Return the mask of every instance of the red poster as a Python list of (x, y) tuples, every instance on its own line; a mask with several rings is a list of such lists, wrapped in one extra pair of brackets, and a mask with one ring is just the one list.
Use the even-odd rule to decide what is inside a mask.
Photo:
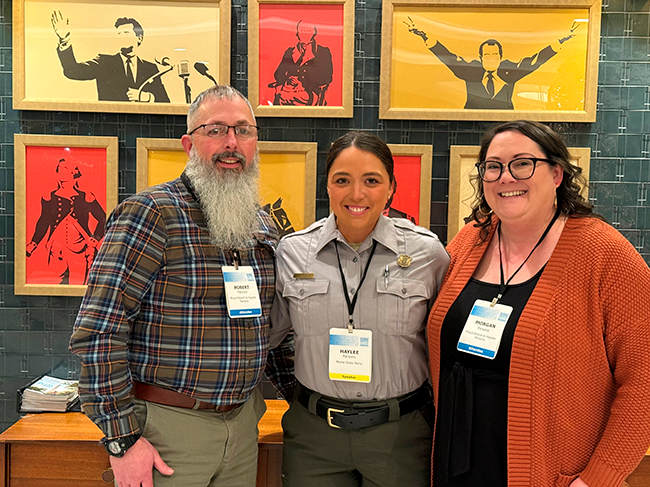
[(259, 12), (259, 104), (263, 106), (342, 106), (343, 72), (344, 13), (342, 4), (261, 4)]
[(409, 219), (418, 225), (420, 221), (419, 209), (420, 207), (420, 196), (421, 156), (393, 156), (394, 162), (394, 172), (397, 183), (397, 189), (390, 207), (384, 214), (393, 217), (400, 217)]
[(107, 149), (101, 148), (27, 146), (25, 170), (26, 184), (25, 192), (26, 204), (25, 226), (26, 248), (26, 284), (58, 284), (81, 285), (86, 283), (88, 270), (95, 256), (104, 234), (107, 203)]

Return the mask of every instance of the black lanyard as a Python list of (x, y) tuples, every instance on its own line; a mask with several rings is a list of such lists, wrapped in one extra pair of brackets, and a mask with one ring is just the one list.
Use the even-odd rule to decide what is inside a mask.
[(350, 301), (346, 282), (341, 263), (338, 249), (337, 240), (334, 241), (338, 263), (343, 287), (344, 295), (348, 308), (349, 316), (348, 330), (350, 334), (354, 328), (353, 313), (359, 293), (359, 291), (366, 277), (369, 267), (377, 246), (377, 241), (374, 241), (367, 263), (356, 291), (354, 294), (354, 298)]
[(500, 284), (498, 296), (493, 299), (490, 305), (492, 307), (499, 302), (505, 292), (508, 285), (529, 259), (533, 253), (541, 244), (549, 232), (551, 228), (561, 213), (559, 207), (554, 216), (546, 228), (544, 232), (535, 246), (531, 251), (523, 262), (510, 277), (507, 282), (504, 283), (504, 273), (500, 242), (500, 232), (501, 222), (498, 223), (497, 231), (498, 237), (498, 245), (500, 260)]

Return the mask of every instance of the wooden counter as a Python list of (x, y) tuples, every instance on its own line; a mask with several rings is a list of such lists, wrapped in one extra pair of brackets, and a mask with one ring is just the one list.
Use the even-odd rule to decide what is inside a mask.
[[(83, 413), (45, 413), (26, 415), (0, 435), (0, 487), (82, 487), (103, 487), (113, 484), (109, 477), (108, 481), (102, 480), (102, 474), (110, 467), (108, 456), (99, 441), (104, 435)], [(284, 400), (266, 400), (267, 410), (259, 425), (258, 487), (281, 487), (282, 430), (280, 421), (288, 406)]]
[[(62, 414), (46, 413), (42, 414), (28, 414), (0, 435), (0, 487), (86, 487), (104, 487), (113, 483), (103, 481), (101, 476), (109, 467), (108, 456), (99, 442), (103, 434), (83, 413), (68, 413)], [(266, 400), (267, 410), (259, 425), (259, 449), (257, 487), (281, 487), (281, 472), (282, 440), (281, 419), (288, 406), (284, 400)], [(650, 487), (650, 449), (639, 466), (627, 480), (629, 487)]]

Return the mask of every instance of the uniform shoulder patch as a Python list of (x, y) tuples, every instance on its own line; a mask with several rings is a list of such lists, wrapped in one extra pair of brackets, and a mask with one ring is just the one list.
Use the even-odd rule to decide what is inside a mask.
[(407, 219), (401, 218), (394, 218), (392, 219), (394, 226), (403, 230), (414, 232), (425, 236), (432, 237), (438, 239), (437, 235), (426, 228), (417, 225)]
[(306, 235), (318, 230), (323, 227), (327, 219), (326, 217), (322, 219), (315, 222), (305, 229), (301, 230), (286, 235), (281, 239), (288, 239), (297, 236)]

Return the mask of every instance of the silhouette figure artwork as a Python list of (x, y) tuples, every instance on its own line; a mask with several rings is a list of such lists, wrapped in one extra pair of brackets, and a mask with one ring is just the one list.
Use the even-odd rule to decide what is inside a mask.
[(327, 106), (326, 96), (327, 90), (333, 78), (333, 67), (330, 49), (317, 43), (316, 38), (318, 32), (316, 25), (301, 21), (296, 24), (296, 30), (297, 44), (286, 49), (279, 65), (274, 74), (275, 81), (269, 84), (269, 88), (275, 88), (274, 105), (317, 106)]
[(416, 220), (414, 216), (408, 214), (408, 213), (395, 208), (391, 205), (381, 213), (385, 216), (392, 218), (403, 218), (407, 219), (411, 221), (415, 224), (417, 224)]
[(78, 165), (65, 159), (60, 159), (56, 167), (56, 188), (40, 200), (40, 213), (31, 239), (26, 248), (26, 257), (30, 259), (41, 244), (47, 253), (48, 281), (43, 284), (85, 284), (91, 266), (103, 237), (106, 218), (105, 210), (92, 192), (83, 191), (79, 186), (79, 179), (82, 175)]
[(286, 212), (282, 207), (282, 198), (280, 197), (273, 203), (268, 203), (261, 208), (270, 215), (276, 225), (281, 237), (294, 232), (295, 231), (291, 222), (290, 221)]
[(561, 38), (532, 55), (517, 61), (512, 61), (504, 58), (504, 48), (497, 39), (489, 39), (480, 44), (478, 48), (479, 59), (468, 61), (458, 55), (453, 53), (438, 40), (428, 33), (418, 28), (409, 16), (408, 21), (404, 21), (410, 32), (423, 39), (426, 46), (440, 61), (446, 65), (457, 78), (465, 82), (466, 90), (466, 101), (464, 109), (514, 110), (513, 99), (515, 83), (536, 70), (559, 52), (563, 44), (575, 36), (575, 31), (580, 24), (574, 21), (568, 35)]
[(136, 19), (123, 17), (117, 19), (114, 25), (116, 34), (120, 42), (120, 51), (114, 54), (99, 54), (94, 58), (81, 63), (77, 61), (74, 52), (69, 22), (59, 11), (54, 11), (50, 19), (58, 41), (57, 53), (65, 76), (72, 80), (95, 80), (99, 101), (115, 101), (153, 103), (169, 103), (170, 100), (161, 79), (163, 75), (173, 70), (167, 58), (155, 63), (142, 59), (136, 54), (144, 39), (144, 29)]

